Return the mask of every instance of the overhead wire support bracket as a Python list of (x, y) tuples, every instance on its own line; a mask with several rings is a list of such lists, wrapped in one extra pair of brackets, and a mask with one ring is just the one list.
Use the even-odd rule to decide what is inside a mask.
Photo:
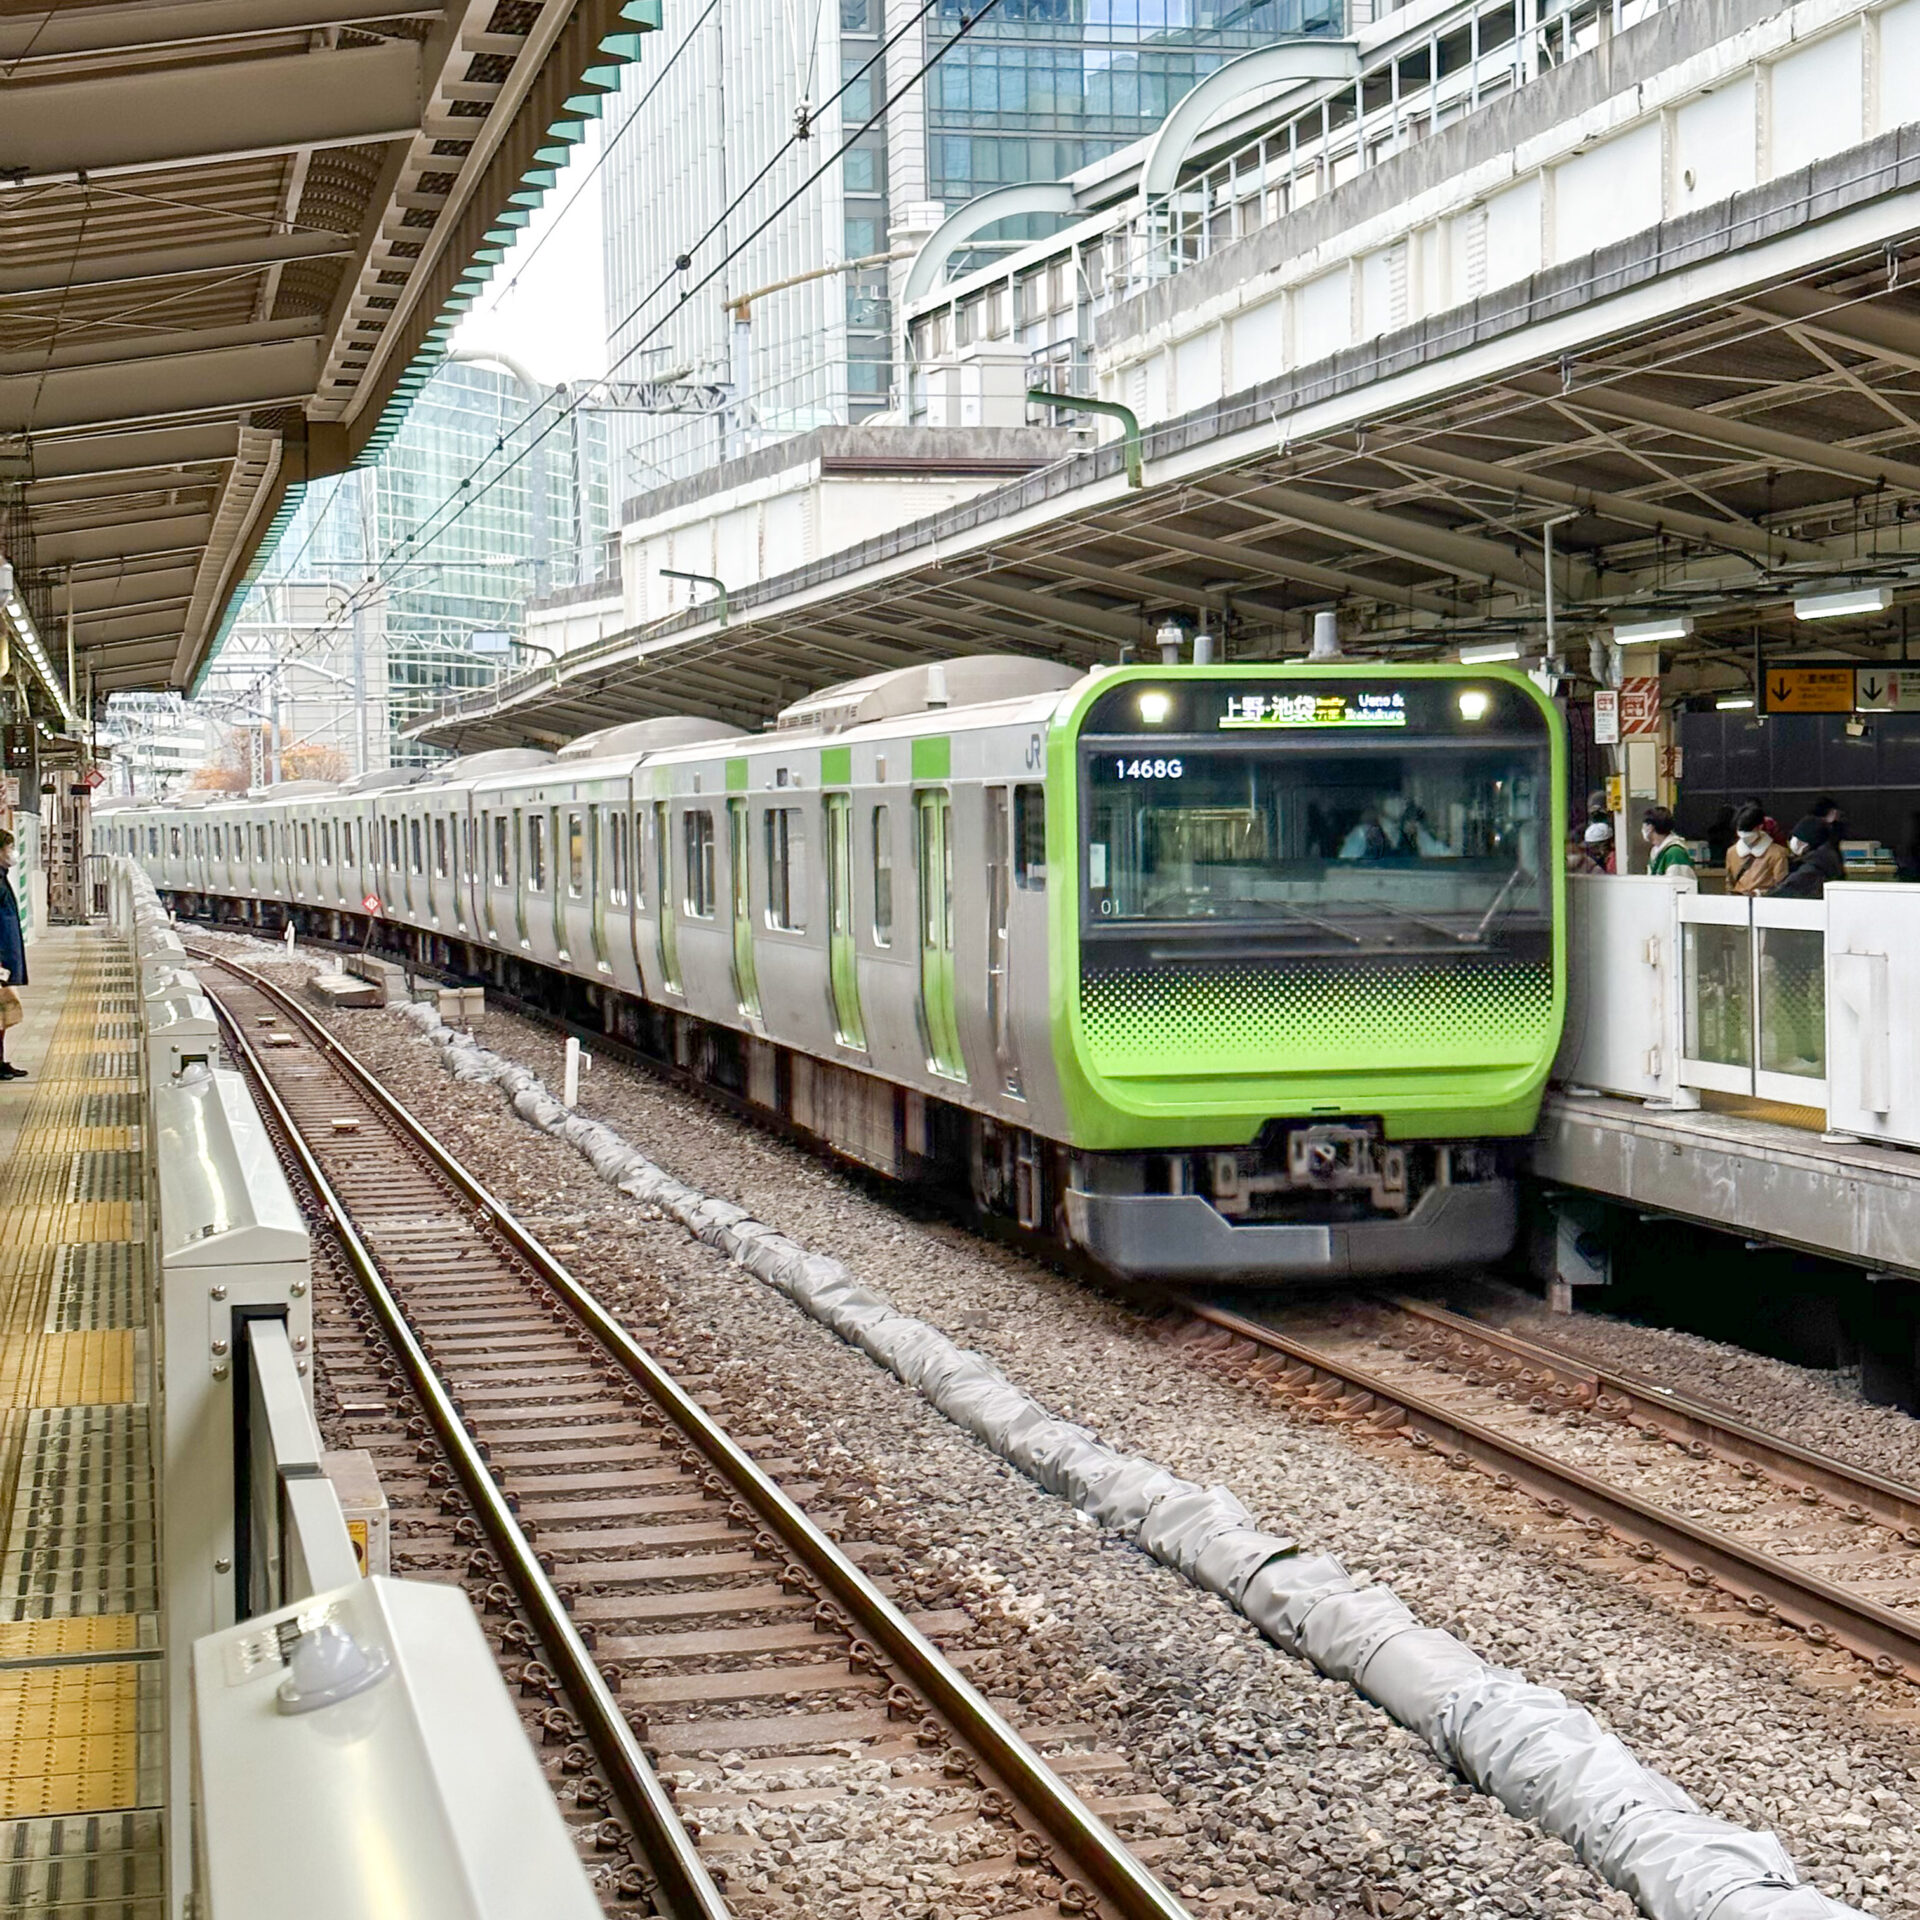
[(658, 571), (664, 576), (707, 584), (715, 588), (718, 624), (723, 627), (728, 624), (730, 608), (728, 589), (720, 578), (708, 574), (671, 568), (662, 568)]
[(1090, 412), (1114, 418), (1121, 423), (1123, 431), (1123, 448), (1128, 488), (1137, 489), (1144, 487), (1144, 464), (1142, 428), (1135, 412), (1123, 403), (1060, 393), (1044, 388), (1035, 387), (1028, 390), (1027, 399), (1032, 404)]

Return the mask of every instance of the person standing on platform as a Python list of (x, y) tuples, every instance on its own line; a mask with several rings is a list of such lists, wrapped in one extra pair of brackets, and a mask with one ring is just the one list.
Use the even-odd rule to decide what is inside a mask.
[[(15, 842), (12, 833), (0, 831), (0, 987), (10, 991), (27, 983), (28, 977), (22, 924), (18, 902), (11, 883), (11, 872), (15, 857)], [(25, 1071), (4, 1060), (7, 1015), (17, 1009), (17, 995), (12, 995), (13, 1007), (0, 1004), (0, 1081), (25, 1078)]]
[(1793, 827), (1789, 847), (1794, 859), (1792, 871), (1769, 891), (1776, 898), (1821, 898), (1829, 881), (1844, 879), (1845, 873), (1843, 858), (1829, 836), (1825, 822), (1815, 815), (1808, 815)]
[(1827, 831), (1827, 843), (1840, 858), (1841, 841), (1849, 837), (1849, 829), (1840, 804), (1829, 796), (1820, 796), (1809, 810), (1811, 816), (1821, 821)]
[(1741, 895), (1768, 894), (1787, 877), (1789, 865), (1787, 851), (1767, 830), (1766, 816), (1759, 803), (1750, 801), (1741, 808), (1735, 819), (1737, 838), (1728, 853), (1725, 870), (1729, 892)]
[(1613, 874), (1616, 870), (1612, 827), (1608, 821), (1602, 819), (1589, 822), (1581, 836), (1581, 851), (1588, 865), (1582, 870), (1602, 874)]
[(1655, 876), (1694, 875), (1694, 864), (1688, 844), (1676, 833), (1673, 813), (1665, 807), (1655, 806), (1648, 809), (1643, 819), (1642, 834), (1648, 849), (1648, 873)]

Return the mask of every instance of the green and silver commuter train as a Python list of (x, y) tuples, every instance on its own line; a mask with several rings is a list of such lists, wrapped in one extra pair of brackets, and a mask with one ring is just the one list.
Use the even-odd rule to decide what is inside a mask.
[(695, 718), (648, 720), (590, 735), (553, 755), (524, 750), (477, 754), (430, 770), (100, 810), (96, 845), (139, 858), (181, 911), (358, 940), (370, 914), (414, 957), (549, 999), (653, 1050), (847, 1156), (899, 1178), (968, 1176), (975, 1200), (1138, 1280), (1268, 1283), (1436, 1270), (1499, 1258), (1516, 1231), (1509, 1145), (1532, 1131), (1564, 1009), (1564, 739), (1558, 710), (1520, 673), (1447, 664), (1129, 665), (1082, 674), (1028, 658), (973, 656), (854, 682), (806, 699), (759, 736)]

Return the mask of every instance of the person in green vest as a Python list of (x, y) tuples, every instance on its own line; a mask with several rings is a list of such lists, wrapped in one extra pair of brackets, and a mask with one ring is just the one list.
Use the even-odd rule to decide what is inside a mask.
[(1648, 809), (1643, 819), (1642, 834), (1648, 849), (1648, 872), (1653, 876), (1694, 875), (1694, 863), (1687, 843), (1676, 833), (1673, 813), (1665, 807), (1657, 806)]

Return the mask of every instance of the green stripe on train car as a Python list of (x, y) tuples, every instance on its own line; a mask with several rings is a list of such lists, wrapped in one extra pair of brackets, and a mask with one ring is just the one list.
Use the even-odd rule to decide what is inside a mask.
[(749, 762), (744, 758), (730, 758), (725, 764), (726, 782), (726, 791), (731, 792), (746, 792), (749, 786)]
[(947, 781), (951, 775), (951, 741), (949, 736), (915, 737), (912, 743), (911, 762), (911, 774), (914, 781)]
[(850, 786), (852, 782), (851, 749), (847, 747), (821, 749), (820, 779), (823, 786)]

